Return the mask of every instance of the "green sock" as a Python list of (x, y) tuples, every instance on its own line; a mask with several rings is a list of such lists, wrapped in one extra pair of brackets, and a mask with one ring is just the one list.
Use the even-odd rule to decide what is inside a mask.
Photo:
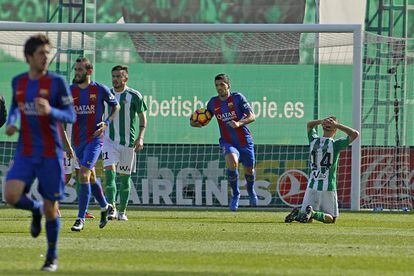
[(105, 189), (106, 197), (109, 203), (114, 205), (115, 208), (116, 197), (116, 193), (117, 193), (115, 178), (116, 176), (116, 172), (111, 170), (105, 170)]
[(298, 215), (296, 216), (295, 221), (300, 222), (302, 218), (307, 214), (304, 213), (299, 211)]
[(126, 208), (129, 200), (131, 188), (131, 176), (129, 175), (123, 175), (121, 176), (120, 195), (120, 201), (119, 212), (124, 213), (125, 213)]
[(322, 222), (326, 222), (324, 221), (325, 213), (320, 211), (319, 211), (315, 211), (312, 217), (318, 221)]

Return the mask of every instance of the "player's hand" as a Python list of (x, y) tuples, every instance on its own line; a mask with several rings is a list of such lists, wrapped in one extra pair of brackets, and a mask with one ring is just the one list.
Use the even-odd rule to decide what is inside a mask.
[(235, 128), (239, 128), (241, 125), (241, 123), (233, 120), (231, 122), (230, 120), (227, 124), (231, 127), (235, 129)]
[(198, 121), (194, 121), (190, 119), (190, 124), (192, 127), (196, 127), (201, 128), (202, 126)]
[(105, 122), (101, 122), (97, 124), (98, 128), (95, 132), (94, 131), (93, 137), (98, 137), (103, 134), (107, 127), (107, 124)]
[(324, 119), (322, 123), (323, 128), (327, 130), (333, 130), (335, 129), (337, 125), (337, 121), (331, 117)]
[(134, 144), (135, 150), (134, 148), (135, 152), (139, 152), (140, 151), (144, 148), (143, 142), (143, 138), (139, 137), (139, 138), (135, 140)]
[(7, 125), (5, 133), (7, 134), (5, 135), (12, 136), (16, 131), (17, 133), (18, 129), (16, 126), (12, 125)]
[(37, 111), (38, 115), (42, 116), (49, 115), (51, 112), (51, 107), (48, 100), (40, 97), (38, 97), (34, 99), (35, 107)]

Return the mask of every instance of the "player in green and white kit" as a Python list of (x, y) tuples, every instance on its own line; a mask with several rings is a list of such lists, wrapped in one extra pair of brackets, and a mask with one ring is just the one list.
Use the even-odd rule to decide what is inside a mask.
[[(121, 107), (120, 111), (109, 126), (105, 133), (104, 144), (102, 152), (104, 168), (105, 168), (106, 195), (108, 202), (115, 207), (116, 197), (117, 191), (115, 177), (116, 179), (116, 172), (120, 174), (121, 182), (119, 194), (120, 198), (120, 204), (118, 209), (108, 214), (108, 219), (128, 220), (126, 213), (126, 209), (129, 199), (131, 188), (131, 172), (135, 171), (136, 153), (143, 149), (143, 142), (145, 130), (147, 123), (145, 112), (147, 108), (142, 96), (139, 92), (127, 86), (128, 76), (128, 66), (118, 65), (112, 68), (112, 79), (113, 87), (111, 91), (115, 96)], [(139, 119), (139, 128), (137, 128), (137, 119)]]
[[(310, 147), (310, 164), (311, 170), (301, 209), (296, 208), (285, 218), (285, 222), (291, 222), (295, 220), (302, 222), (309, 222), (315, 219), (322, 222), (329, 223), (334, 223), (339, 214), (337, 198), (336, 176), (339, 157), (341, 151), (345, 149), (359, 136), (359, 132), (347, 126), (341, 124), (332, 116), (325, 119), (310, 121), (307, 125), (307, 130)], [(333, 139), (338, 129), (342, 131), (348, 136), (335, 140)], [(323, 137), (318, 137), (315, 127), (321, 124), (323, 128)]]

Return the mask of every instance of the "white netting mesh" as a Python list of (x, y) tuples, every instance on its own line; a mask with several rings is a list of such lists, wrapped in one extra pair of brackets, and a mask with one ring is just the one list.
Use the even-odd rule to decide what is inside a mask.
[[(214, 75), (224, 72), (230, 76), (233, 91), (242, 92), (250, 102), (257, 117), (256, 121), (249, 126), (254, 136), (256, 148), (257, 191), (259, 196), (259, 206), (287, 207), (300, 204), (306, 185), (308, 171), (308, 150), (306, 134), (306, 122), (317, 117), (322, 118), (334, 113), (345, 125), (352, 125), (352, 47), (353, 43), (352, 34), (346, 33), (303, 34), (297, 33), (87, 33), (61, 33), (47, 32), (55, 47), (52, 52), (54, 58), (50, 68), (65, 74), (70, 82), (73, 62), (82, 53), (94, 61), (95, 71), (94, 80), (111, 86), (110, 68), (118, 64), (127, 64), (130, 69), (128, 85), (141, 91), (149, 108), (147, 112), (148, 122), (144, 151), (138, 155), (137, 173), (133, 175), (134, 188), (131, 200), (135, 204), (195, 205), (220, 206), (227, 205), (230, 192), (227, 186), (225, 166), (217, 141), (219, 136), (217, 124), (212, 122), (202, 130), (189, 127), (189, 117), (193, 110), (203, 106), (216, 93), (213, 83)], [(10, 78), (27, 68), (22, 55), (22, 46), (30, 33), (24, 32), (0, 32), (1, 66), (8, 69), (5, 75), (0, 78), (0, 91), (7, 91), (6, 96), (10, 101)], [(350, 208), (351, 160), (350, 149), (342, 154), (338, 174), (338, 193), (340, 208)], [(11, 158), (12, 150), (7, 150), (0, 160), (5, 167)], [(241, 206), (248, 206), (248, 200), (243, 190)], [(98, 175), (103, 176), (101, 160), (97, 165)], [(315, 47), (319, 47), (319, 58), (314, 57)], [(241, 169), (240, 182), (244, 186), (244, 173)], [(1, 135), (1, 141), (14, 141)], [(1, 142), (1, 147), (6, 147), (6, 142)], [(319, 60), (320, 68), (314, 67)]]
[(413, 88), (413, 40), (379, 36), (367, 33), (365, 37), (365, 51), (364, 68), (365, 80), (363, 84), (362, 111), (362, 146), (361, 208), (390, 209), (412, 209), (414, 158), (413, 149), (414, 141), (412, 120), (413, 116), (414, 97)]

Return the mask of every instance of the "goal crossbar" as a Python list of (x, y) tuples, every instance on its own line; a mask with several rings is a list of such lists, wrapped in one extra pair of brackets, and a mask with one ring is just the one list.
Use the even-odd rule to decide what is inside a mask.
[(313, 32), (322, 33), (356, 33), (361, 32), (361, 24), (172, 24), (164, 23), (160, 24), (150, 23), (128, 23), (124, 24), (106, 23), (42, 23), (20, 22), (0, 22), (0, 31), (66, 31), (93, 32), (298, 32), (309, 33)]

